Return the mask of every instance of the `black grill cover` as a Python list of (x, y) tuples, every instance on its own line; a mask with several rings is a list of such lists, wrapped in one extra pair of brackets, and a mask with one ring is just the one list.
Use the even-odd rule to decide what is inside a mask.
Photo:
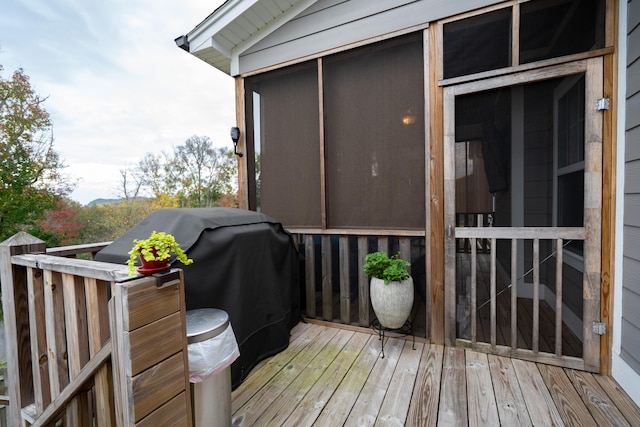
[(96, 260), (121, 264), (126, 263), (134, 239), (146, 238), (154, 231), (172, 233), (194, 263), (186, 266), (176, 262), (172, 266), (184, 269), (186, 306), (188, 310), (200, 308), (218, 308), (227, 312), (239, 346), (240, 356), (231, 366), (232, 385), (234, 389), (242, 382), (252, 367), (262, 359), (283, 350), (288, 346), (291, 328), (298, 322), (300, 312), (299, 299), (298, 255), (293, 239), (283, 228), (281, 224), (265, 215), (251, 211), (229, 208), (192, 208), (188, 209), (162, 209), (151, 214), (97, 254)]

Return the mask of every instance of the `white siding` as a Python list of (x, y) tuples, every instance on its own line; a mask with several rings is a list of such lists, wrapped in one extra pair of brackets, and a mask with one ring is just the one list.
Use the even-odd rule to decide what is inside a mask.
[(468, 0), (462, 1), (440, 0), (351, 0), (347, 1), (333, 0), (320, 0), (312, 6), (274, 32), (240, 54), (238, 61), (238, 69), (233, 72), (246, 73), (277, 64), (313, 55), (343, 46), (368, 40), (374, 40), (389, 34), (426, 25), (435, 20), (500, 2), (496, 0)]
[(627, 53), (625, 135), (626, 139), (625, 179), (624, 224), (624, 265), (622, 299), (621, 346), (620, 351), (621, 358), (636, 372), (640, 374), (640, 317), (638, 309), (640, 305), (640, 153), (638, 147), (638, 135), (640, 135), (640, 86), (638, 72), (640, 61), (640, 0), (634, 0), (628, 2), (627, 31)]
[(633, 399), (640, 405), (640, 232), (640, 67), (640, 0), (622, 1), (620, 2), (621, 34), (620, 46), (622, 51), (620, 65), (620, 124), (618, 128), (621, 136), (619, 146), (624, 155), (619, 155), (619, 172), (624, 182), (619, 184), (623, 191), (619, 196), (622, 202), (618, 204), (623, 217), (622, 226), (617, 226), (616, 235), (622, 234), (616, 246), (616, 252), (621, 251), (623, 255), (617, 257), (615, 300), (614, 348), (612, 372), (614, 377)]

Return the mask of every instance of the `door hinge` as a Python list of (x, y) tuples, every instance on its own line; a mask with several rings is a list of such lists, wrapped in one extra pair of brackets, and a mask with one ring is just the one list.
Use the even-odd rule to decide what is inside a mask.
[(610, 98), (601, 98), (596, 100), (596, 104), (595, 107), (596, 111), (601, 111), (610, 109), (609, 108), (610, 102)]
[(448, 225), (446, 234), (447, 240), (451, 240), (453, 238), (454, 234), (454, 228), (452, 225)]
[(606, 332), (606, 324), (602, 322), (593, 322), (593, 332), (598, 335), (604, 335)]

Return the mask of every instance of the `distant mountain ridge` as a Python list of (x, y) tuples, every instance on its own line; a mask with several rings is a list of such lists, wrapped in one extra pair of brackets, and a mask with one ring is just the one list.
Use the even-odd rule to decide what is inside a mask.
[[(91, 207), (104, 204), (116, 204), (121, 202), (125, 199), (118, 198), (120, 199), (109, 199), (99, 198), (93, 200), (86, 205), (89, 207)], [(137, 200), (142, 200), (146, 198), (142, 197), (138, 197), (134, 199)]]

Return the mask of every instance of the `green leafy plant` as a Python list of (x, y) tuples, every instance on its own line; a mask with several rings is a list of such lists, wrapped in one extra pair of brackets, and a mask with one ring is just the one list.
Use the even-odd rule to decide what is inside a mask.
[(399, 282), (409, 278), (409, 273), (406, 268), (411, 264), (409, 262), (401, 258), (399, 253), (396, 254), (390, 257), (384, 252), (375, 252), (368, 254), (365, 258), (365, 263), (363, 266), (363, 270), (367, 276), (374, 277), (383, 280), (385, 284), (395, 281)]
[(194, 262), (189, 258), (177, 242), (173, 235), (163, 232), (158, 233), (154, 230), (148, 239), (135, 239), (133, 248), (128, 252), (129, 256), (127, 264), (129, 268), (129, 275), (134, 275), (136, 271), (136, 264), (140, 256), (147, 261), (161, 261), (170, 259), (172, 253), (176, 255), (176, 259), (186, 266)]

